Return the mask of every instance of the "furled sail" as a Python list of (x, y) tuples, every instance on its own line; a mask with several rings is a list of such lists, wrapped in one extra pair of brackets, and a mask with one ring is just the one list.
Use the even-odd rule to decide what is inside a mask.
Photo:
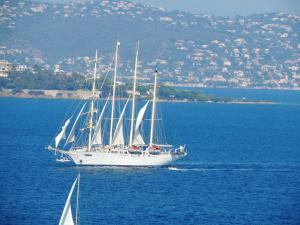
[(74, 222), (72, 214), (71, 205), (71, 200), (72, 194), (74, 190), (76, 184), (78, 180), (78, 177), (74, 182), (70, 191), (66, 202), (65, 205), (62, 215), (60, 220), (59, 225), (74, 225)]
[(65, 123), (62, 128), (61, 132), (55, 137), (55, 144), (56, 148), (57, 148), (61, 140), (61, 139), (65, 139), (66, 138), (65, 135), (66, 130), (69, 124), (72, 117), (70, 117)]
[(66, 146), (67, 144), (75, 141), (75, 134), (74, 132), (79, 119), (81, 115), (84, 108), (85, 108), (86, 102), (81, 109), (75, 121), (68, 137), (65, 144)]
[(138, 114), (135, 126), (134, 136), (133, 145), (144, 145), (145, 143), (142, 136), (140, 132), (140, 127), (142, 123), (145, 113), (149, 103), (149, 101), (147, 101), (147, 102), (141, 109)]
[(101, 126), (104, 115), (105, 110), (108, 102), (108, 100), (107, 100), (104, 106), (103, 107), (103, 108), (100, 115), (95, 127), (95, 131), (92, 139), (92, 144), (96, 144), (100, 145), (103, 144), (102, 137), (102, 131)]
[(116, 127), (114, 134), (113, 141), (113, 145), (123, 145), (125, 144), (124, 140), (123, 129), (123, 124), (124, 116), (127, 105), (129, 101), (129, 99), (128, 99), (122, 111)]

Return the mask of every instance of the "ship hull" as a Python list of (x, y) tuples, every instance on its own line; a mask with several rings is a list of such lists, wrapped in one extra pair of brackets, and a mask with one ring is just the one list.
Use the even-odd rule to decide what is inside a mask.
[(185, 155), (174, 155), (169, 153), (159, 154), (161, 155), (142, 154), (138, 155), (126, 153), (122, 153), (100, 152), (69, 152), (67, 154), (76, 165), (89, 166), (87, 165), (94, 166), (137, 166), (154, 167), (166, 165), (183, 157)]

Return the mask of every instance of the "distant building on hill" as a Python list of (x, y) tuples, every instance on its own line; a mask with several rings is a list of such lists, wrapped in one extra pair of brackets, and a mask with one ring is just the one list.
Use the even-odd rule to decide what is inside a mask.
[(9, 73), (12, 69), (12, 64), (5, 60), (0, 60), (0, 77), (6, 77), (10, 74)]
[(30, 69), (28, 67), (27, 65), (17, 65), (15, 69), (17, 72), (23, 72)]
[(57, 65), (54, 65), (54, 73), (56, 74), (60, 74), (58, 73), (64, 72), (60, 69), (60, 65), (59, 64), (55, 64)]

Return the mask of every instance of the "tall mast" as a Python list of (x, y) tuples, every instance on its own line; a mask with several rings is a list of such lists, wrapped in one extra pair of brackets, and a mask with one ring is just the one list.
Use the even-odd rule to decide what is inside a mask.
[(96, 77), (97, 69), (98, 53), (96, 49), (95, 61), (94, 72), (93, 78), (92, 93), (90, 108), (89, 116), (90, 114), (88, 127), (89, 129), (88, 145), (88, 149), (89, 153), (91, 151), (92, 143), (92, 137), (93, 121), (94, 107), (95, 93), (95, 89)]
[(115, 56), (115, 63), (114, 72), (113, 89), (112, 104), (111, 113), (110, 130), (110, 132), (109, 145), (112, 146), (113, 133), (114, 119), (115, 101), (116, 82), (117, 73), (118, 59), (118, 54), (120, 43), (118, 40), (117, 42)]
[(129, 146), (132, 146), (133, 142), (134, 123), (135, 114), (136, 96), (136, 89), (137, 71), (138, 64), (139, 46), (139, 42), (137, 42), (137, 46), (135, 62), (134, 78), (133, 89), (132, 106), (131, 119), (130, 136), (129, 142)]
[(153, 139), (154, 131), (155, 121), (156, 105), (156, 98), (157, 84), (157, 80), (158, 72), (156, 68), (155, 73), (154, 88), (153, 93), (152, 108), (151, 121), (150, 138), (149, 145), (150, 147), (153, 146)]
[(77, 183), (77, 195), (76, 204), (77, 202), (76, 207), (76, 214), (75, 225), (78, 225), (79, 223), (79, 196), (80, 180), (80, 175), (79, 173), (77, 180), (78, 178)]

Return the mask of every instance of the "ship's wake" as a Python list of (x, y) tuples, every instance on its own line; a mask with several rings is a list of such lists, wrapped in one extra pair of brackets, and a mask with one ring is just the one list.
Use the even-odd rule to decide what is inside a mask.
[(165, 167), (170, 171), (186, 171), (203, 172), (224, 171), (232, 172), (237, 171), (235, 172), (242, 171), (249, 172), (253, 171), (268, 172), (287, 172), (300, 171), (300, 165), (292, 164), (265, 164), (261, 163), (263, 164), (189, 164), (185, 164), (170, 166)]

